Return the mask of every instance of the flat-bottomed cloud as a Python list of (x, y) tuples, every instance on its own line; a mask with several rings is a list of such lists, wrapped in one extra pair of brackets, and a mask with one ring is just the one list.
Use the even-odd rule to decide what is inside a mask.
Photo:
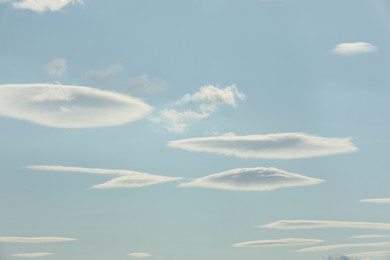
[(13, 254), (10, 256), (15, 257), (22, 257), (33, 258), (40, 257), (51, 256), (55, 254), (48, 252), (35, 252), (33, 253), (21, 253)]
[(231, 245), (234, 247), (257, 247), (276, 246), (295, 246), (305, 244), (319, 243), (324, 241), (323, 240), (313, 239), (290, 238), (284, 238), (284, 239), (264, 240), (251, 241), (238, 243)]
[(64, 242), (77, 240), (73, 238), (61, 237), (0, 237), (0, 242), (11, 243), (45, 243)]
[(390, 204), (390, 198), (375, 198), (371, 199), (363, 199), (358, 201), (358, 202), (367, 203), (385, 204)]
[(136, 258), (142, 258), (151, 257), (151, 254), (143, 252), (136, 252), (132, 253), (129, 253), (128, 256)]
[(347, 56), (351, 56), (360, 54), (367, 53), (375, 52), (378, 48), (370, 43), (364, 42), (355, 42), (353, 43), (343, 43), (336, 45), (336, 46), (333, 50), (334, 53), (340, 55)]

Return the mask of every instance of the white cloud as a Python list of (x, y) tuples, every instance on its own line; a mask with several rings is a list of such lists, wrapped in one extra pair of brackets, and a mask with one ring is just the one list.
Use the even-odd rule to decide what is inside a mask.
[(181, 179), (180, 177), (170, 177), (164, 176), (154, 175), (147, 173), (140, 172), (128, 170), (108, 169), (94, 168), (74, 167), (50, 165), (36, 165), (25, 167), (32, 170), (50, 171), (73, 172), (86, 173), (104, 175), (117, 175), (121, 176), (112, 179), (106, 182), (92, 186), (93, 189), (99, 189), (122, 188), (135, 188), (149, 186), (151, 185), (164, 183), (177, 181)]
[(110, 66), (104, 69), (98, 70), (90, 70), (85, 73), (85, 77), (89, 80), (97, 83), (104, 84), (110, 83), (110, 82), (116, 75), (117, 74), (123, 70), (123, 67), (119, 64), (111, 64)]
[(160, 79), (151, 79), (147, 74), (143, 74), (131, 80), (131, 91), (143, 93), (150, 94), (158, 93), (164, 90), (166, 86), (165, 85), (164, 81)]
[(151, 112), (152, 108), (141, 100), (122, 94), (87, 87), (45, 84), (8, 84), (4, 85), (0, 85), (0, 115), (11, 117), (47, 126), (63, 128), (84, 128), (109, 126), (125, 124), (132, 121), (140, 119), (144, 117)]
[(73, 238), (61, 237), (0, 237), (0, 242), (11, 243), (45, 243), (64, 242), (77, 240)]
[(371, 252), (365, 252), (350, 254), (346, 255), (347, 257), (354, 258), (364, 258), (381, 257), (390, 257), (390, 251), (375, 251)]
[(151, 254), (142, 252), (136, 252), (128, 254), (128, 256), (132, 257), (139, 258), (151, 257)]
[(34, 253), (23, 253), (13, 254), (10, 256), (15, 257), (27, 257), (31, 258), (38, 257), (42, 257), (49, 256), (53, 255), (53, 253), (45, 252), (36, 252)]
[(377, 47), (369, 43), (365, 42), (355, 42), (353, 43), (343, 43), (336, 45), (336, 46), (333, 50), (334, 53), (341, 55), (347, 56), (351, 56), (365, 53), (369, 53), (377, 51)]
[(231, 155), (242, 158), (288, 159), (313, 157), (352, 152), (358, 150), (350, 140), (349, 138), (332, 138), (322, 137), (300, 133), (279, 133), (275, 134), (238, 136), (234, 135), (227, 135), (177, 140), (168, 143), (168, 147), (180, 148), (189, 151), (216, 153), (226, 155)]
[(390, 237), (387, 235), (360, 235), (356, 236), (352, 236), (348, 238), (357, 239), (366, 239), (377, 238), (381, 238)]
[(82, 0), (25, 0), (21, 1), (12, 3), (13, 8), (18, 9), (25, 9), (40, 13), (47, 12), (45, 11), (50, 11), (54, 12), (59, 11), (66, 6), (70, 4), (82, 4), (85, 2)]
[(324, 228), (346, 228), (367, 229), (390, 229), (390, 223), (386, 223), (364, 222), (356, 222), (334, 221), (308, 220), (281, 220), (261, 226), (260, 227), (270, 228), (275, 229), (301, 229)]
[(359, 202), (368, 203), (385, 204), (390, 204), (390, 198), (375, 198), (371, 199), (364, 199), (357, 201)]
[(191, 94), (187, 94), (173, 103), (171, 107), (163, 109), (150, 119), (153, 121), (159, 123), (163, 123), (168, 130), (175, 133), (183, 133), (186, 129), (191, 121), (204, 119), (209, 117), (218, 110), (218, 106), (225, 105), (236, 108), (237, 100), (243, 100), (247, 97), (243, 93), (238, 90), (236, 86), (232, 85), (224, 88), (219, 88), (211, 85), (207, 85), (200, 88), (198, 92)]
[(58, 77), (62, 76), (66, 73), (67, 69), (67, 61), (64, 59), (60, 58), (56, 58), (54, 59), (46, 65), (46, 71), (49, 75)]
[(314, 239), (310, 239), (290, 238), (284, 238), (286, 239), (267, 240), (263, 240), (251, 241), (238, 243), (231, 245), (234, 247), (255, 247), (274, 246), (293, 246), (305, 244), (318, 243), (323, 242), (323, 240)]
[(257, 168), (243, 168), (235, 169), (214, 174), (193, 180), (192, 182), (180, 184), (179, 187), (198, 187), (242, 191), (267, 191), (279, 188), (298, 186), (312, 185), (321, 183), (323, 180), (311, 178), (294, 173), (287, 172), (276, 168), (269, 168), (259, 167)]
[(370, 247), (388, 247), (390, 246), (390, 242), (382, 242), (378, 243), (367, 243), (347, 244), (340, 244), (321, 246), (305, 248), (297, 251), (300, 252), (316, 252), (329, 251), (338, 249), (351, 248)]

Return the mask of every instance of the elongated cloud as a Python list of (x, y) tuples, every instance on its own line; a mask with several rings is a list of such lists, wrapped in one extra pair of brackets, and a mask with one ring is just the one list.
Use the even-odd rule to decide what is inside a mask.
[(374, 251), (372, 252), (365, 252), (350, 254), (346, 255), (347, 257), (354, 258), (363, 258), (380, 257), (389, 257), (390, 255), (390, 251)]
[(123, 70), (123, 69), (122, 65), (118, 64), (111, 64), (110, 66), (104, 69), (98, 70), (90, 70), (85, 73), (85, 77), (89, 80), (98, 83), (102, 84), (106, 84), (110, 82), (117, 74)]
[(321, 183), (323, 180), (308, 177), (294, 173), (287, 172), (276, 168), (270, 168), (258, 167), (256, 168), (243, 168), (235, 169), (214, 174), (204, 177), (196, 179), (191, 182), (180, 184), (179, 187), (198, 187), (219, 189), (241, 191), (267, 191), (279, 188), (298, 186), (312, 185)]
[(219, 88), (212, 85), (202, 86), (197, 92), (191, 94), (187, 94), (173, 103), (170, 107), (160, 110), (155, 116), (151, 117), (152, 122), (163, 123), (168, 130), (175, 133), (183, 133), (187, 128), (189, 123), (194, 120), (201, 120), (209, 117), (218, 110), (218, 106), (225, 105), (232, 107), (236, 107), (237, 101), (240, 100), (245, 100), (246, 96), (241, 92), (238, 89), (235, 85), (228, 86), (224, 88)]
[(322, 137), (300, 133), (280, 133), (276, 134), (237, 136), (232, 134), (219, 136), (185, 139), (168, 142), (168, 146), (190, 151), (216, 153), (226, 155), (230, 155), (242, 158), (288, 159), (323, 156), (335, 154), (352, 152), (358, 150), (348, 138), (334, 138)]
[(359, 202), (368, 203), (385, 204), (390, 204), (390, 198), (375, 198), (371, 199), (364, 199), (357, 201)]
[(231, 245), (234, 247), (256, 247), (275, 246), (295, 246), (305, 244), (318, 243), (323, 242), (323, 240), (313, 239), (290, 238), (289, 238), (285, 238), (283, 239), (267, 240), (263, 240), (251, 241), (238, 243)]
[(47, 252), (36, 252), (34, 253), (23, 253), (13, 254), (10, 256), (17, 257), (27, 257), (29, 258), (42, 257), (54, 255), (53, 253)]
[(158, 184), (177, 181), (181, 179), (181, 177), (171, 177), (155, 175), (147, 173), (128, 170), (109, 169), (93, 168), (78, 167), (74, 167), (55, 165), (36, 165), (25, 167), (28, 169), (34, 170), (49, 171), (72, 172), (84, 173), (104, 175), (117, 175), (121, 176), (112, 179), (106, 182), (92, 186), (92, 189), (100, 189), (123, 188), (136, 188), (148, 186)]
[(377, 47), (371, 44), (372, 43), (362, 42), (356, 42), (352, 43), (343, 43), (336, 45), (336, 46), (333, 50), (334, 53), (340, 55), (347, 56), (351, 56), (360, 54), (369, 53), (377, 51)]
[(129, 253), (128, 256), (136, 258), (140, 258), (151, 257), (151, 254), (143, 252), (136, 252), (132, 253)]
[(85, 2), (82, 0), (22, 0), (24, 1), (20, 1), (12, 3), (13, 8), (18, 9), (23, 9), (30, 10), (35, 12), (42, 13), (47, 11), (51, 11), (54, 12), (59, 11), (69, 4), (82, 4)]
[(351, 248), (370, 247), (388, 247), (390, 246), (390, 242), (382, 242), (378, 243), (367, 243), (347, 244), (340, 244), (321, 246), (305, 248), (297, 251), (300, 252), (314, 252), (329, 251), (339, 249)]
[(52, 127), (65, 128), (82, 128), (101, 127), (125, 124), (145, 117), (152, 110), (150, 106), (138, 99), (117, 93), (87, 87), (45, 84), (8, 84), (6, 85), (0, 85), (0, 115), (28, 121), (38, 124)]
[(334, 221), (308, 220), (281, 220), (271, 223), (259, 227), (262, 227), (276, 229), (302, 229), (325, 228), (346, 228), (367, 229), (390, 229), (390, 223), (386, 223), (364, 222), (356, 222)]
[(61, 237), (0, 237), (0, 242), (11, 243), (47, 243), (64, 242), (77, 240), (73, 238)]
[(359, 235), (355, 236), (352, 236), (348, 238), (357, 239), (364, 239), (379, 238), (385, 238), (390, 236), (387, 235)]
[(56, 58), (50, 62), (46, 65), (46, 71), (49, 75), (58, 77), (62, 76), (66, 73), (67, 69), (67, 63), (65, 59), (60, 58)]

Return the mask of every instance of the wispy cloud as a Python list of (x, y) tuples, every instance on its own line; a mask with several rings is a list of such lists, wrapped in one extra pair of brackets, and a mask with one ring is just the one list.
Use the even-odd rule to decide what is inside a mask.
[[(346, 256), (340, 255), (335, 255), (331, 256), (327, 256), (322, 259), (329, 260), (350, 260), (352, 259)], [(365, 259), (368, 260), (370, 259)]]
[(122, 65), (118, 64), (112, 64), (108, 67), (103, 69), (97, 70), (90, 70), (85, 73), (85, 77), (89, 80), (96, 83), (105, 84), (110, 83), (113, 78), (120, 72), (124, 69), (123, 68)]
[(10, 256), (15, 257), (26, 257), (31, 258), (40, 257), (51, 256), (55, 254), (48, 252), (36, 252), (34, 253), (21, 253), (13, 254)]
[(375, 251), (371, 252), (365, 252), (350, 254), (346, 255), (347, 257), (354, 258), (364, 258), (381, 257), (390, 257), (390, 251)]
[(0, 237), (0, 242), (9, 243), (45, 243), (64, 242), (77, 240), (73, 238), (63, 237)]
[(364, 239), (379, 238), (385, 238), (390, 236), (387, 235), (359, 235), (355, 236), (352, 236), (348, 238), (357, 239)]
[(36, 165), (25, 167), (32, 170), (50, 171), (71, 172), (87, 173), (91, 174), (108, 175), (121, 175), (106, 182), (92, 186), (93, 189), (100, 189), (123, 188), (136, 188), (148, 186), (158, 184), (177, 181), (181, 179), (181, 177), (171, 177), (155, 175), (147, 173), (140, 172), (128, 170), (108, 169), (95, 168), (75, 167), (62, 166), (52, 165)]
[(334, 138), (322, 137), (300, 133), (278, 133), (276, 134), (237, 136), (232, 134), (228, 135), (186, 139), (172, 141), (168, 143), (169, 147), (179, 148), (189, 151), (216, 153), (226, 155), (232, 155), (237, 157), (246, 158), (284, 159), (289, 159), (311, 157), (323, 156), (335, 154), (352, 152), (358, 150), (350, 140), (350, 138)]
[(0, 115), (11, 117), (47, 126), (63, 128), (81, 128), (100, 127), (118, 125), (124, 124), (144, 117), (151, 112), (152, 108), (147, 104), (140, 100), (126, 95), (87, 87), (45, 84), (8, 84), (4, 85), (0, 85)]
[(283, 239), (267, 240), (263, 240), (251, 241), (238, 243), (231, 245), (234, 247), (256, 247), (275, 246), (295, 246), (305, 244), (319, 243), (324, 241), (323, 240), (313, 239), (290, 238), (285, 238)]
[(310, 220), (281, 220), (261, 226), (260, 227), (276, 229), (302, 229), (325, 228), (346, 228), (367, 229), (390, 229), (390, 223), (363, 222), (356, 222), (334, 221)]
[(333, 51), (336, 54), (346, 56), (351, 56), (360, 54), (369, 53), (377, 51), (377, 47), (371, 44), (372, 43), (362, 42), (356, 42), (352, 43), (343, 43), (336, 45)]
[(238, 100), (243, 100), (247, 97), (234, 85), (228, 86), (224, 88), (219, 88), (212, 85), (202, 86), (197, 92), (191, 94), (187, 94), (175, 102), (169, 107), (157, 112), (157, 114), (152, 117), (151, 120), (158, 123), (163, 123), (168, 130), (175, 133), (183, 133), (187, 128), (189, 123), (194, 120), (199, 120), (207, 118), (217, 111), (219, 106), (224, 105), (236, 107)]
[(151, 257), (151, 254), (143, 252), (136, 252), (132, 253), (129, 253), (128, 256), (136, 258), (140, 258)]
[(180, 184), (179, 187), (198, 187), (242, 191), (267, 191), (279, 188), (298, 186), (312, 185), (321, 183), (323, 180), (311, 178), (301, 175), (284, 171), (276, 168), (269, 168), (260, 167), (256, 168), (243, 168), (235, 169), (214, 174), (204, 177), (196, 179), (191, 182)]
[(84, 0), (22, 0), (24, 1), (20, 1), (12, 3), (13, 8), (18, 9), (23, 9), (30, 10), (35, 12), (42, 13), (47, 11), (51, 11), (54, 12), (59, 11), (69, 4), (84, 4)]
[(364, 199), (357, 201), (359, 202), (364, 203), (368, 203), (385, 204), (390, 204), (390, 198), (374, 198), (372, 199)]
[(166, 88), (166, 85), (164, 81), (160, 79), (156, 79), (150, 78), (147, 74), (143, 74), (131, 80), (131, 87), (130, 91), (132, 92), (139, 93), (153, 94), (158, 93), (162, 91)]
[(46, 65), (46, 71), (49, 75), (59, 77), (63, 76), (66, 73), (67, 69), (67, 62), (65, 59), (61, 58), (56, 58), (54, 59)]
[(380, 242), (378, 243), (367, 243), (347, 244), (339, 244), (322, 246), (312, 247), (302, 249), (297, 251), (298, 252), (316, 252), (329, 251), (339, 249), (351, 248), (370, 247), (388, 247), (390, 246), (390, 242)]

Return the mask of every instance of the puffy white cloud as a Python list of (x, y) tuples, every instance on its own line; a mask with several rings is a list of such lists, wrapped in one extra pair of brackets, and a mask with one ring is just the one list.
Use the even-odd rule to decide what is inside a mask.
[(338, 249), (351, 248), (370, 247), (388, 247), (390, 246), (390, 242), (381, 242), (377, 243), (367, 243), (347, 244), (340, 244), (321, 246), (311, 247), (298, 250), (298, 252), (314, 252), (329, 251)]
[(354, 258), (364, 258), (381, 257), (390, 257), (390, 251), (375, 251), (371, 252), (365, 252), (350, 254), (346, 255), (347, 257)]
[(53, 255), (53, 253), (45, 252), (37, 252), (33, 253), (23, 253), (13, 254), (10, 256), (17, 257), (29, 257), (27, 258), (42, 257), (49, 256)]
[(390, 229), (390, 223), (363, 222), (356, 222), (334, 221), (310, 220), (282, 220), (271, 223), (259, 227), (262, 227), (276, 229), (301, 229), (324, 228), (346, 228), (367, 229)]
[(357, 149), (349, 138), (334, 138), (322, 137), (300, 133), (276, 133), (278, 134), (257, 135), (237, 136), (232, 134), (228, 135), (185, 139), (172, 141), (168, 143), (169, 147), (179, 148), (189, 151), (216, 153), (226, 155), (232, 155), (237, 157), (246, 158), (284, 159), (288, 159), (323, 156), (356, 151)]
[(390, 204), (390, 198), (375, 198), (371, 199), (364, 199), (357, 201), (359, 202), (368, 203), (385, 204)]
[(118, 125), (124, 124), (144, 117), (151, 112), (152, 108), (147, 104), (140, 100), (129, 96), (88, 87), (45, 84), (8, 84), (4, 85), (0, 85), (0, 115), (11, 117), (47, 126), (63, 128), (81, 128), (100, 127)]
[(132, 253), (130, 253), (127, 255), (131, 257), (140, 258), (151, 257), (151, 254), (143, 252), (136, 252)]
[(70, 4), (82, 4), (85, 2), (82, 0), (25, 0), (21, 1), (12, 3), (13, 8), (18, 9), (25, 9), (40, 13), (48, 11), (50, 11), (54, 12), (59, 11), (66, 6)]
[(159, 123), (163, 123), (168, 130), (175, 133), (183, 133), (186, 129), (191, 121), (204, 119), (210, 117), (213, 113), (217, 111), (219, 106), (224, 105), (236, 107), (237, 100), (243, 100), (247, 97), (243, 93), (238, 90), (236, 86), (232, 85), (224, 88), (219, 88), (212, 85), (208, 85), (200, 88), (199, 91), (192, 94), (187, 94), (173, 103), (171, 107), (163, 109), (151, 118), (152, 121)]
[(359, 235), (355, 236), (352, 236), (348, 238), (357, 239), (366, 239), (377, 238), (381, 238), (390, 237), (387, 235)]
[(339, 55), (350, 56), (366, 53), (369, 53), (377, 51), (377, 47), (371, 44), (372, 43), (362, 42), (355, 42), (353, 43), (343, 43), (336, 45), (336, 46), (333, 50), (333, 52)]
[(210, 175), (205, 177), (199, 178), (187, 183), (183, 183), (178, 186), (183, 187), (198, 187), (220, 189), (226, 190), (247, 191), (267, 191), (279, 188), (298, 186), (312, 185), (321, 183), (323, 180), (311, 178), (301, 175), (284, 171), (276, 168), (270, 168), (258, 167), (256, 168), (242, 168), (230, 170)]
[(128, 170), (109, 169), (93, 168), (77, 167), (73, 167), (53, 165), (36, 165), (25, 167), (32, 170), (50, 171), (71, 172), (87, 173), (91, 174), (108, 175), (117, 175), (121, 176), (112, 179), (106, 182), (92, 186), (92, 189), (99, 189), (122, 188), (134, 188), (143, 187), (156, 184), (178, 181), (182, 177), (170, 177), (164, 176), (154, 175), (147, 173), (140, 172)]
[(165, 82), (160, 79), (154, 79), (150, 78), (147, 74), (143, 74), (131, 80), (131, 91), (149, 94), (152, 94), (160, 92), (164, 90), (166, 86), (165, 87)]
[(231, 245), (234, 247), (255, 247), (274, 246), (293, 246), (305, 244), (318, 243), (323, 242), (323, 240), (313, 239), (290, 238), (289, 238), (285, 238), (283, 239), (267, 240), (263, 240), (251, 241), (238, 243)]
[(123, 70), (123, 69), (122, 65), (118, 64), (111, 64), (110, 66), (104, 69), (98, 70), (90, 70), (85, 73), (85, 77), (89, 80), (98, 83), (102, 84), (106, 84), (110, 82), (115, 76), (117, 74)]
[(61, 237), (0, 237), (0, 242), (11, 243), (45, 243), (64, 242), (77, 240), (73, 238)]
[(66, 73), (67, 69), (67, 62), (65, 59), (61, 58), (56, 58), (54, 59), (46, 65), (46, 71), (49, 75), (58, 77), (62, 76)]

